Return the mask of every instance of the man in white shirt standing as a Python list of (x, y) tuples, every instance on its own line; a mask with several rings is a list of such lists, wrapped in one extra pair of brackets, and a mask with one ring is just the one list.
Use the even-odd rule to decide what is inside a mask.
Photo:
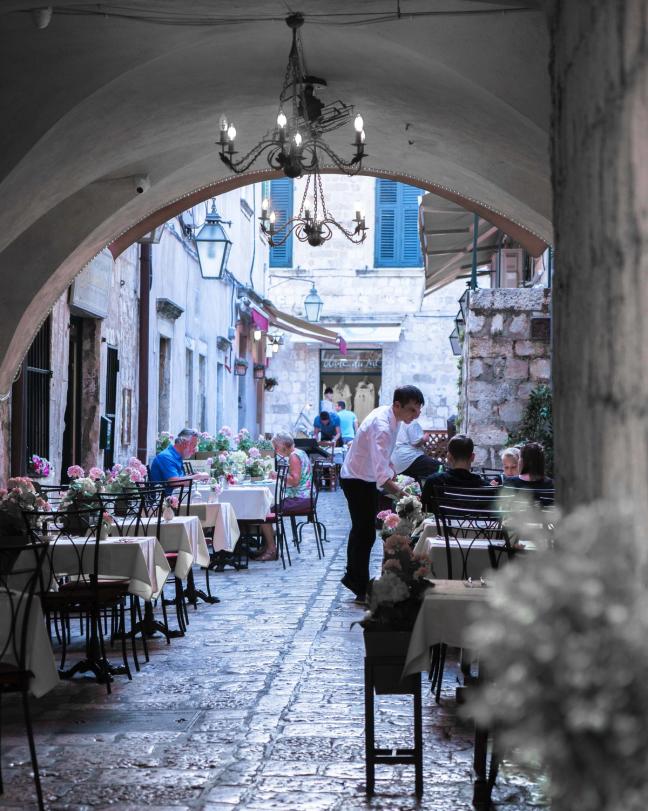
[(376, 538), (375, 520), (378, 509), (378, 488), (400, 497), (403, 492), (395, 481), (395, 472), (390, 463), (401, 422), (408, 424), (419, 417), (424, 400), (422, 392), (415, 386), (404, 386), (394, 390), (392, 406), (380, 406), (369, 413), (361, 425), (343, 463), (341, 473), (341, 485), (348, 503), (351, 520), (351, 528), (348, 539), (346, 571), (341, 583), (355, 593), (357, 601), (364, 602), (369, 578), (369, 562), (371, 550)]
[(439, 471), (441, 461), (425, 454), (423, 448), (429, 437), (429, 433), (424, 430), (416, 419), (409, 424), (401, 424), (392, 456), (392, 464), (396, 473), (412, 477), (418, 480), (422, 480)]

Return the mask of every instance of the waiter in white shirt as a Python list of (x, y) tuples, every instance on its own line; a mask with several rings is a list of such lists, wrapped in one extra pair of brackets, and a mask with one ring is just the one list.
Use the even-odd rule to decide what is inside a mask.
[(405, 386), (395, 389), (392, 406), (380, 406), (369, 413), (362, 423), (346, 456), (341, 471), (341, 485), (348, 503), (351, 520), (351, 528), (348, 541), (346, 573), (340, 582), (355, 593), (357, 601), (364, 602), (369, 578), (369, 562), (371, 550), (376, 538), (375, 520), (378, 509), (378, 488), (397, 496), (402, 495), (402, 491), (395, 481), (395, 472), (390, 463), (401, 422), (408, 424), (419, 417), (424, 401), (423, 393), (416, 386)]

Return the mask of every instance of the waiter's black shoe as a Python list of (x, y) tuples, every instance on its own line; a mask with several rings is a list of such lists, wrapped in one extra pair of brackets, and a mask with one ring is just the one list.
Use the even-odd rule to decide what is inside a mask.
[(340, 582), (348, 589), (353, 592), (356, 596), (357, 601), (359, 599), (363, 601), (366, 599), (365, 589), (361, 589), (350, 577), (346, 572)]

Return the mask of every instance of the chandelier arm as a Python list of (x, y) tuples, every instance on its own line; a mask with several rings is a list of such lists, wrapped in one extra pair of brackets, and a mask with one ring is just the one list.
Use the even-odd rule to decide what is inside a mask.
[(276, 229), (272, 236), (268, 235), (268, 242), (271, 247), (280, 247), (287, 241), (290, 236), (301, 224), (301, 222), (293, 218), (280, 227)]
[[(354, 156), (351, 160), (346, 161), (338, 155), (323, 141), (318, 141), (318, 148), (322, 149), (340, 170), (349, 176), (357, 174), (361, 168), (361, 164), (364, 154)], [(346, 171), (349, 169), (353, 171)]]
[(264, 139), (239, 160), (235, 162), (229, 157), (222, 146), (220, 156), (223, 162), (233, 171), (238, 174), (245, 172), (257, 159), (265, 150), (275, 145), (274, 141), (268, 139)]
[(348, 240), (355, 244), (359, 244), (363, 243), (366, 237), (366, 229), (357, 230), (357, 233), (349, 230), (332, 218), (330, 218), (325, 221), (326, 226), (332, 225), (342, 232)]

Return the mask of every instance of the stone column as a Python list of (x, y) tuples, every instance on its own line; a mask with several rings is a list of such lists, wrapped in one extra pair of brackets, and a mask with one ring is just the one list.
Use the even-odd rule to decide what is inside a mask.
[(627, 496), (648, 516), (648, 37), (648, 0), (554, 0), (548, 4), (552, 43), (551, 75), (553, 100), (552, 145), (556, 263), (554, 306), (554, 363), (556, 467), (560, 497), (567, 510), (596, 498)]

